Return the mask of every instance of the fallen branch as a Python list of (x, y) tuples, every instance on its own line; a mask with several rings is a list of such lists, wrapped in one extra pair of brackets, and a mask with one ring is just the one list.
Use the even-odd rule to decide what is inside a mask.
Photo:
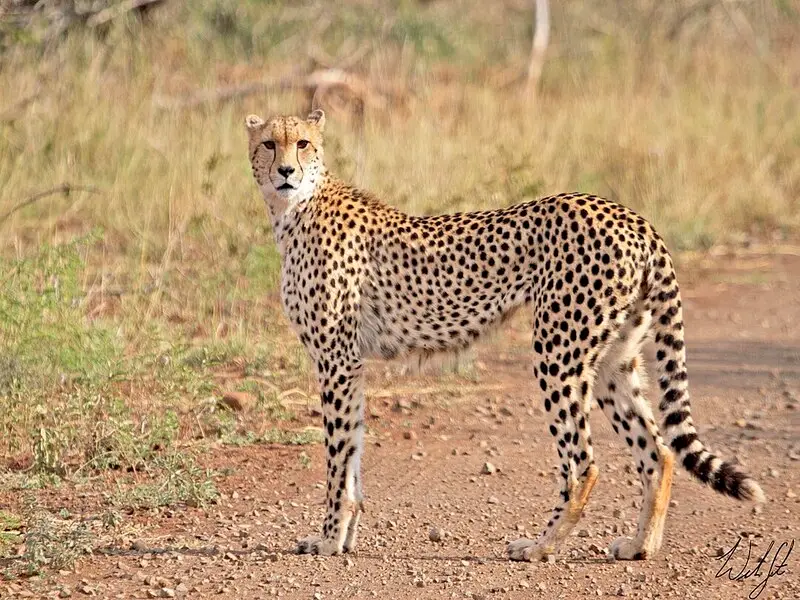
[(205, 105), (224, 102), (271, 90), (279, 90), (302, 89), (317, 93), (318, 87), (327, 90), (334, 87), (342, 87), (355, 96), (362, 99), (368, 104), (381, 107), (386, 106), (386, 100), (383, 95), (375, 92), (359, 77), (339, 69), (324, 69), (315, 71), (304, 77), (291, 76), (269, 81), (253, 82), (236, 86), (205, 90), (191, 96), (180, 98), (173, 98), (162, 96), (154, 96), (154, 102), (157, 107), (164, 109), (190, 109)]
[(52, 195), (61, 193), (67, 196), (73, 192), (85, 192), (95, 194), (103, 194), (103, 191), (93, 186), (76, 185), (72, 185), (68, 183), (64, 183), (54, 188), (34, 194), (13, 207), (7, 212), (0, 217), (0, 224), (4, 223), (8, 218), (18, 211), (28, 206), (45, 197)]
[(308, 50), (309, 57), (316, 68), (329, 69), (341, 69), (346, 70), (351, 68), (370, 51), (370, 47), (368, 43), (363, 43), (352, 52), (349, 56), (342, 58), (335, 58), (330, 56), (319, 46), (311, 46)]
[(714, 7), (718, 5), (718, 0), (701, 0), (690, 6), (675, 18), (666, 35), (666, 38), (671, 41), (677, 39), (683, 29), (690, 21), (695, 16), (701, 17), (706, 16), (711, 12)]
[(166, 0), (128, 0), (99, 11), (91, 15), (86, 21), (86, 25), (90, 28), (94, 28), (102, 26), (119, 17), (129, 12), (136, 10), (149, 8), (154, 5), (164, 2)]

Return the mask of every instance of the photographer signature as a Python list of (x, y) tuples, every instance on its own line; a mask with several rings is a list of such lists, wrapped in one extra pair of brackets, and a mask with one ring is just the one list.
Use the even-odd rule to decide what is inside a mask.
[[(754, 563), (754, 568), (748, 569), (751, 560), (752, 540), (749, 540), (746, 559), (739, 572), (734, 574), (733, 567), (729, 565), (739, 547), (742, 538), (738, 538), (733, 547), (717, 558), (725, 562), (716, 574), (716, 578), (727, 576), (730, 581), (743, 581), (753, 578), (760, 578), (748, 596), (752, 600), (758, 598), (771, 578), (785, 575), (789, 557), (794, 549), (794, 540), (780, 543), (769, 562), (769, 557), (775, 545), (775, 541), (771, 541), (766, 549)], [(762, 572), (762, 567), (767, 570)]]

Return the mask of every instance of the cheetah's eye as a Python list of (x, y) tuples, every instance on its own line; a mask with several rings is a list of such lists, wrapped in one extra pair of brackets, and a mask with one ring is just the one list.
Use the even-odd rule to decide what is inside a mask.
[(309, 141), (307, 140), (300, 140), (297, 142), (297, 146), (299, 149), (303, 149), (307, 147), (309, 143)]
[(274, 150), (275, 148), (275, 142), (271, 140), (269, 140), (264, 142), (265, 147), (270, 150)]

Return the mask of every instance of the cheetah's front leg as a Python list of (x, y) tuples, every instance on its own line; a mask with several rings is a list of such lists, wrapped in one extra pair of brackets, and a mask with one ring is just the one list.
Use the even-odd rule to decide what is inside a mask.
[(362, 365), (358, 362), (345, 366), (320, 363), (317, 368), (322, 391), (323, 424), (325, 431), (327, 466), (326, 516), (322, 528), (322, 536), (311, 536), (299, 541), (297, 549), (298, 553), (333, 555), (352, 550), (355, 544), (362, 499), (360, 468), (360, 460), (363, 447), (363, 386)]

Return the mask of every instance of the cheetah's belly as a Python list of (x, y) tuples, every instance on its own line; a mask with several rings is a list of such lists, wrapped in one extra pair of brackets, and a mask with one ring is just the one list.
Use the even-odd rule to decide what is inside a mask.
[(465, 347), (494, 325), (508, 317), (514, 310), (528, 302), (531, 285), (529, 278), (521, 276), (513, 280), (489, 276), (483, 278), (470, 276), (457, 270), (443, 278), (423, 279), (417, 275), (399, 276), (384, 275), (381, 269), (374, 272), (362, 290), (361, 303), (361, 327), (360, 344), (364, 355), (389, 358), (413, 351), (433, 352)]

